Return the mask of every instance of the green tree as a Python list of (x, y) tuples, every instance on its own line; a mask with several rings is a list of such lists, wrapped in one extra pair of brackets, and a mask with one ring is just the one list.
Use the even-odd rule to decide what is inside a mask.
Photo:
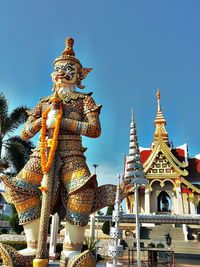
[(18, 173), (23, 167), (27, 161), (31, 152), (34, 147), (33, 143), (30, 141), (26, 141), (22, 140), (19, 136), (12, 135), (19, 127), (21, 125), (26, 121), (28, 117), (27, 110), (27, 106), (22, 106), (15, 108), (10, 114), (8, 111), (8, 102), (4, 95), (0, 92), (0, 172), (9, 174)]
[[(109, 235), (110, 233), (110, 221), (105, 221), (103, 224), (102, 229), (103, 233)], [(112, 215), (112, 214), (114, 207), (115, 206), (108, 206), (107, 210), (106, 215)]]
[(10, 225), (14, 231), (15, 233), (20, 234), (23, 230), (23, 226), (18, 224), (20, 223), (19, 222), (18, 215), (17, 213), (13, 213), (12, 217), (10, 219)]
[[(10, 114), (8, 111), (9, 105), (8, 107), (8, 102), (4, 95), (0, 92), (0, 173), (3, 173), (12, 177), (13, 176), (20, 171), (28, 160), (31, 153), (31, 149), (35, 148), (31, 141), (25, 141), (20, 138), (20, 136), (12, 135), (19, 127), (21, 125), (26, 121), (28, 117), (27, 110), (27, 106), (22, 106), (15, 108)], [(18, 223), (18, 218), (16, 210), (13, 204), (12, 207), (13, 214), (10, 220), (11, 225), (16, 233), (20, 233), (23, 229)]]

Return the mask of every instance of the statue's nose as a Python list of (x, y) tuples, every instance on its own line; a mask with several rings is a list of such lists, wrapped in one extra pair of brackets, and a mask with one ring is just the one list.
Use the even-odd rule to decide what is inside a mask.
[(58, 70), (60, 71), (56, 74), (59, 76), (65, 76), (66, 75), (66, 71), (64, 70)]
[(65, 74), (67, 72), (65, 70), (61, 70), (60, 69), (59, 74)]

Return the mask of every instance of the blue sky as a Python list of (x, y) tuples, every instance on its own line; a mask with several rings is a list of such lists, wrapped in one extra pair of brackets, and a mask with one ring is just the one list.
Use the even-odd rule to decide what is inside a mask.
[(86, 154), (90, 167), (94, 162), (99, 164), (97, 171), (100, 183), (115, 182), (117, 174), (123, 172), (123, 154), (128, 151), (131, 108), (134, 110), (138, 133), (139, 144), (144, 147), (148, 147), (153, 139), (154, 127), (157, 105), (155, 94), (158, 87), (161, 91), (161, 103), (164, 116), (167, 121), (167, 128), (169, 135), (175, 146), (188, 142), (190, 155), (200, 154), (200, 141), (199, 137), (200, 127), (199, 121), (200, 73), (200, 2), (196, 0), (189, 1), (133, 0), (120, 1), (116, 0), (79, 0), (75, 1), (61, 0), (54, 1), (50, 0), (37, 1), (11, 0), (2, 2), (0, 8), (0, 89), (9, 100), (11, 109), (17, 106), (25, 104), (33, 108), (41, 96), (50, 95), (52, 85), (50, 76), (53, 61), (63, 51), (65, 36), (72, 36), (75, 40), (75, 48), (76, 55), (85, 67), (93, 67), (94, 69), (83, 83), (87, 86), (85, 92), (94, 91), (93, 96), (97, 103), (103, 105), (101, 117), (102, 129), (102, 136), (98, 139), (84, 139), (84, 145), (89, 148)]

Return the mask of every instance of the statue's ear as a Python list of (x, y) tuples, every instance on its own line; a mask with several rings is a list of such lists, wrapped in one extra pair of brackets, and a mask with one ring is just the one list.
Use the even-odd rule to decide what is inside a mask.
[(81, 68), (80, 73), (80, 78), (82, 81), (85, 77), (86, 79), (86, 77), (88, 74), (92, 69), (93, 68)]

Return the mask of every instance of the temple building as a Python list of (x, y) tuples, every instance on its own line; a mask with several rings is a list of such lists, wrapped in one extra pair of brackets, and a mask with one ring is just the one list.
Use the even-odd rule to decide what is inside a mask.
[[(188, 147), (186, 143), (178, 147), (173, 147), (172, 143), (169, 140), (168, 133), (165, 127), (166, 125), (166, 121), (161, 110), (160, 91), (156, 93), (158, 105), (157, 115), (154, 123), (155, 125), (154, 140), (150, 148), (144, 148), (140, 147), (140, 157), (148, 183), (144, 188), (139, 190), (139, 201), (140, 213), (149, 214), (151, 213), (156, 214), (178, 214), (176, 215), (189, 214), (194, 215), (200, 213), (200, 157), (198, 156), (190, 158), (188, 154)], [(130, 136), (129, 155), (125, 157), (125, 178), (128, 167), (130, 155), (134, 148), (133, 145), (137, 139), (135, 125), (133, 116), (132, 116)], [(134, 213), (135, 208), (134, 201), (134, 193), (131, 193), (126, 200), (128, 213)]]

